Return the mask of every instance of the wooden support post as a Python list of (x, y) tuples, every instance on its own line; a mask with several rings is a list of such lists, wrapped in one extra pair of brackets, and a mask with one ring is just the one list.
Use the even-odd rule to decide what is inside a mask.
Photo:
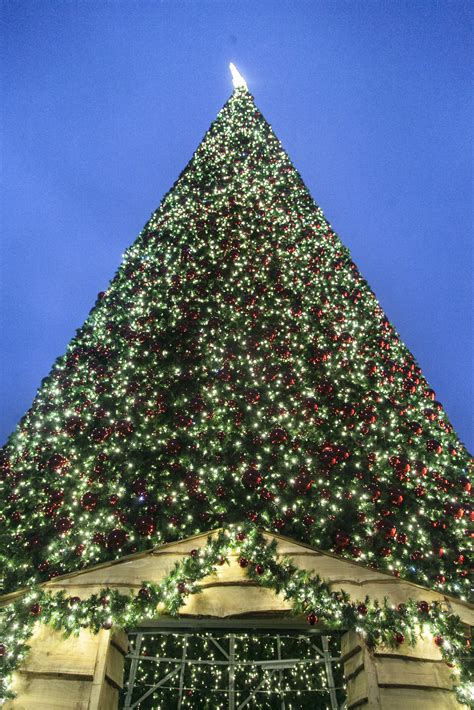
[(117, 710), (119, 690), (123, 683), (123, 660), (128, 641), (123, 632), (102, 630), (96, 635), (83, 628), (79, 635), (66, 638), (63, 634), (39, 623), (30, 641), (30, 650), (22, 666), (14, 676), (13, 689), (16, 694), (16, 699), (6, 702), (5, 710)]
[(347, 686), (347, 710), (408, 710), (425, 710), (429, 708), (435, 710), (461, 710), (465, 707), (458, 702), (452, 688), (451, 670), (442, 659), (439, 651), (431, 639), (423, 639), (414, 648), (405, 642), (395, 649), (379, 646), (374, 652), (370, 652), (362, 636), (351, 629), (342, 638), (342, 659)]

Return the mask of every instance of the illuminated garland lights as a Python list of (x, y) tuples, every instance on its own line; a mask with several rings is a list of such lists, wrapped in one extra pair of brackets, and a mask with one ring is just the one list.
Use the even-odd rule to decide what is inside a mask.
[(453, 669), (454, 683), (459, 699), (463, 702), (472, 701), (474, 688), (470, 682), (469, 655), (470, 643), (465, 634), (465, 628), (458, 616), (448, 612), (445, 603), (409, 600), (395, 607), (385, 599), (382, 605), (366, 597), (363, 601), (352, 601), (346, 592), (333, 590), (314, 573), (296, 567), (289, 559), (278, 557), (276, 540), (267, 544), (262, 534), (253, 527), (245, 526), (218, 532), (217, 537), (209, 537), (206, 546), (192, 551), (158, 584), (145, 582), (137, 593), (124, 594), (108, 587), (86, 599), (67, 596), (65, 592), (51, 592), (40, 587), (30, 590), (14, 602), (0, 610), (0, 653), (2, 657), (2, 683), (0, 697), (12, 697), (9, 689), (12, 673), (25, 657), (35, 622), (48, 624), (67, 635), (79, 633), (81, 628), (88, 628), (94, 632), (114, 626), (128, 631), (134, 629), (145, 619), (154, 619), (165, 613), (177, 616), (187, 597), (200, 591), (199, 582), (229, 560), (229, 554), (237, 554), (240, 565), (254, 582), (284, 595), (291, 603), (294, 615), (306, 615), (307, 624), (314, 626), (321, 622), (324, 629), (342, 631), (353, 628), (364, 636), (369, 647), (373, 649), (380, 644), (396, 647), (406, 642), (414, 645), (422, 635), (431, 634), (444, 659)]

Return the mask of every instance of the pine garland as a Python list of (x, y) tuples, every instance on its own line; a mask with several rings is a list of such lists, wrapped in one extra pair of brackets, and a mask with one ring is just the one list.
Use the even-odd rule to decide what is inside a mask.
[(25, 658), (36, 622), (46, 624), (68, 636), (86, 628), (95, 633), (102, 629), (121, 628), (126, 632), (134, 628), (145, 619), (155, 619), (164, 614), (178, 615), (188, 596), (200, 592), (199, 581), (215, 573), (219, 565), (229, 562), (229, 554), (237, 554), (240, 566), (246, 569), (249, 578), (259, 585), (270, 589), (292, 602), (292, 612), (296, 615), (305, 614), (308, 624), (314, 626), (322, 622), (325, 629), (342, 631), (352, 628), (363, 635), (370, 650), (381, 644), (395, 648), (406, 641), (413, 646), (423, 634), (431, 634), (445, 661), (454, 671), (454, 682), (460, 702), (468, 702), (472, 686), (468, 662), (469, 642), (466, 638), (464, 625), (458, 616), (451, 613), (444, 602), (427, 602), (410, 599), (394, 608), (385, 597), (382, 604), (366, 596), (363, 602), (353, 601), (346, 592), (333, 590), (313, 572), (296, 567), (288, 558), (281, 558), (278, 554), (276, 539), (267, 544), (262, 533), (253, 526), (231, 527), (208, 539), (205, 547), (194, 550), (174, 567), (159, 584), (144, 581), (138, 592), (122, 593), (107, 586), (86, 599), (68, 596), (65, 591), (55, 592), (36, 586), (0, 610), (0, 647), (1, 657), (0, 698), (12, 698), (11, 683), (12, 674)]

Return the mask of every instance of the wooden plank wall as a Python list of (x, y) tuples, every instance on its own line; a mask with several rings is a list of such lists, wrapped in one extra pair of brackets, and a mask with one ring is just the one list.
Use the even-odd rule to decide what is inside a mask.
[(463, 706), (457, 701), (452, 689), (451, 670), (442, 659), (440, 652), (431, 638), (426, 637), (413, 647), (404, 642), (396, 649), (380, 646), (373, 653), (369, 652), (362, 637), (352, 629), (342, 637), (342, 653), (347, 689), (347, 710), (358, 708), (364, 710), (461, 710)]
[(17, 697), (4, 705), (5, 710), (117, 710), (119, 693), (123, 685), (123, 674), (124, 656), (127, 651), (128, 643), (126, 635), (120, 630), (101, 630), (96, 636), (87, 630), (81, 630), (79, 636), (66, 638), (60, 633), (39, 623), (30, 642), (30, 651), (20, 671), (15, 674), (13, 689)]

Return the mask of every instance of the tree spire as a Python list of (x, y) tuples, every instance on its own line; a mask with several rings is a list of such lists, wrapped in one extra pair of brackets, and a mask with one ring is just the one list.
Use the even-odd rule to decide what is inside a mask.
[(241, 88), (248, 89), (247, 84), (245, 80), (240, 73), (234, 64), (230, 61), (229, 67), (231, 72), (234, 89)]

